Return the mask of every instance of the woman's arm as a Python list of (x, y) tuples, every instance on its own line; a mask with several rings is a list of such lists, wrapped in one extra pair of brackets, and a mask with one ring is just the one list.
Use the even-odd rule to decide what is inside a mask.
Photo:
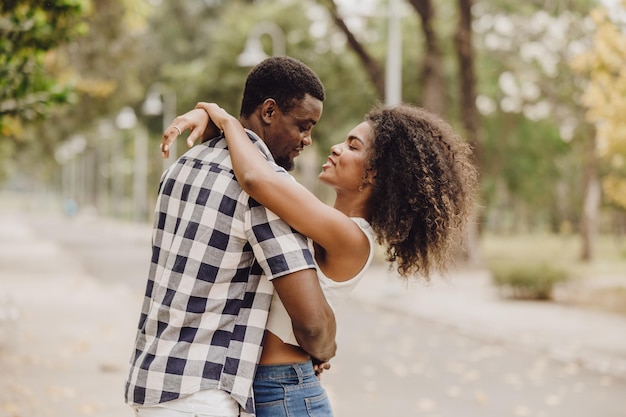
[[(250, 139), (239, 121), (214, 103), (198, 103), (196, 107), (205, 110), (218, 128), (224, 131), (237, 180), (245, 191), (261, 204), (268, 208), (299, 232), (310, 238), (326, 250), (327, 256), (356, 257), (365, 261), (369, 252), (369, 243), (366, 236), (354, 222), (341, 212), (325, 204), (303, 186), (289, 177), (278, 173), (270, 166)], [(354, 271), (345, 271), (349, 275)]]
[(181, 133), (188, 129), (191, 131), (186, 141), (189, 148), (199, 139), (203, 142), (219, 135), (220, 131), (210, 119), (206, 111), (199, 109), (194, 109), (184, 114), (176, 117), (164, 131), (162, 141), (160, 146), (163, 158), (169, 158), (169, 150), (171, 145)]

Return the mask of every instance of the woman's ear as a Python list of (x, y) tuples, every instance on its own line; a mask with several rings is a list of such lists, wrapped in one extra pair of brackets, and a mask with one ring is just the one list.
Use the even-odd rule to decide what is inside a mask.
[(275, 114), (277, 109), (277, 105), (274, 99), (268, 98), (263, 102), (262, 107), (262, 111), (261, 116), (264, 123), (270, 124)]
[(375, 180), (376, 172), (374, 169), (370, 168), (366, 168), (365, 175), (362, 180), (359, 190), (362, 191), (365, 187), (369, 187), (373, 186)]

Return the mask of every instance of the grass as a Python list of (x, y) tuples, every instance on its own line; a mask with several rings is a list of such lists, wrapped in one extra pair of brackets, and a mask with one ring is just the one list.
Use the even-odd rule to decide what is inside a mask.
[(580, 279), (592, 279), (597, 276), (611, 275), (620, 276), (626, 280), (626, 237), (621, 243), (616, 237), (604, 235), (597, 238), (595, 249), (594, 259), (590, 262), (584, 262), (580, 261), (581, 241), (580, 236), (574, 235), (533, 234), (531, 235), (518, 235), (504, 236), (486, 235), (481, 238), (481, 250), (485, 263), (507, 261), (518, 263), (546, 263), (556, 267), (567, 269)]
[(558, 286), (570, 281), (570, 277), (569, 272), (545, 263), (523, 263), (513, 264), (509, 263), (501, 264), (489, 264), (489, 268), (492, 278), (492, 284), (498, 287), (502, 296), (515, 299), (542, 300), (552, 300), (554, 296), (554, 289)]
[(570, 284), (564, 285), (555, 292), (554, 301), (563, 303), (626, 314), (626, 239), (619, 240), (616, 236), (603, 235), (598, 237), (595, 243), (594, 259), (588, 263), (580, 260), (582, 240), (576, 235), (530, 234), (504, 236), (486, 235), (481, 238), (481, 250), (485, 265), (547, 265), (553, 268), (566, 271), (573, 280)]

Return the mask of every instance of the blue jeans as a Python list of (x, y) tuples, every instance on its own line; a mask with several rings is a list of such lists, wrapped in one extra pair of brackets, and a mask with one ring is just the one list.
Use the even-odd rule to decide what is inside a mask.
[(256, 374), (253, 387), (257, 417), (332, 417), (333, 415), (329, 399), (313, 369), (312, 362), (308, 362), (282, 365), (259, 365)]

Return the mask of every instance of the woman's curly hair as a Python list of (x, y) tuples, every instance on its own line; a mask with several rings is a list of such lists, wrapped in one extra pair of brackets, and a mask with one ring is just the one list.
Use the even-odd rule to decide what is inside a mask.
[(386, 260), (396, 266), (400, 275), (404, 277), (419, 274), (428, 279), (433, 271), (443, 271), (462, 243), (465, 229), (473, 209), (477, 175), (470, 146), (440, 117), (421, 108), (405, 105), (390, 107), (377, 106), (364, 116), (373, 128), (374, 138), (367, 172), (374, 175), (370, 208), (370, 221), (378, 243), (384, 246)]

